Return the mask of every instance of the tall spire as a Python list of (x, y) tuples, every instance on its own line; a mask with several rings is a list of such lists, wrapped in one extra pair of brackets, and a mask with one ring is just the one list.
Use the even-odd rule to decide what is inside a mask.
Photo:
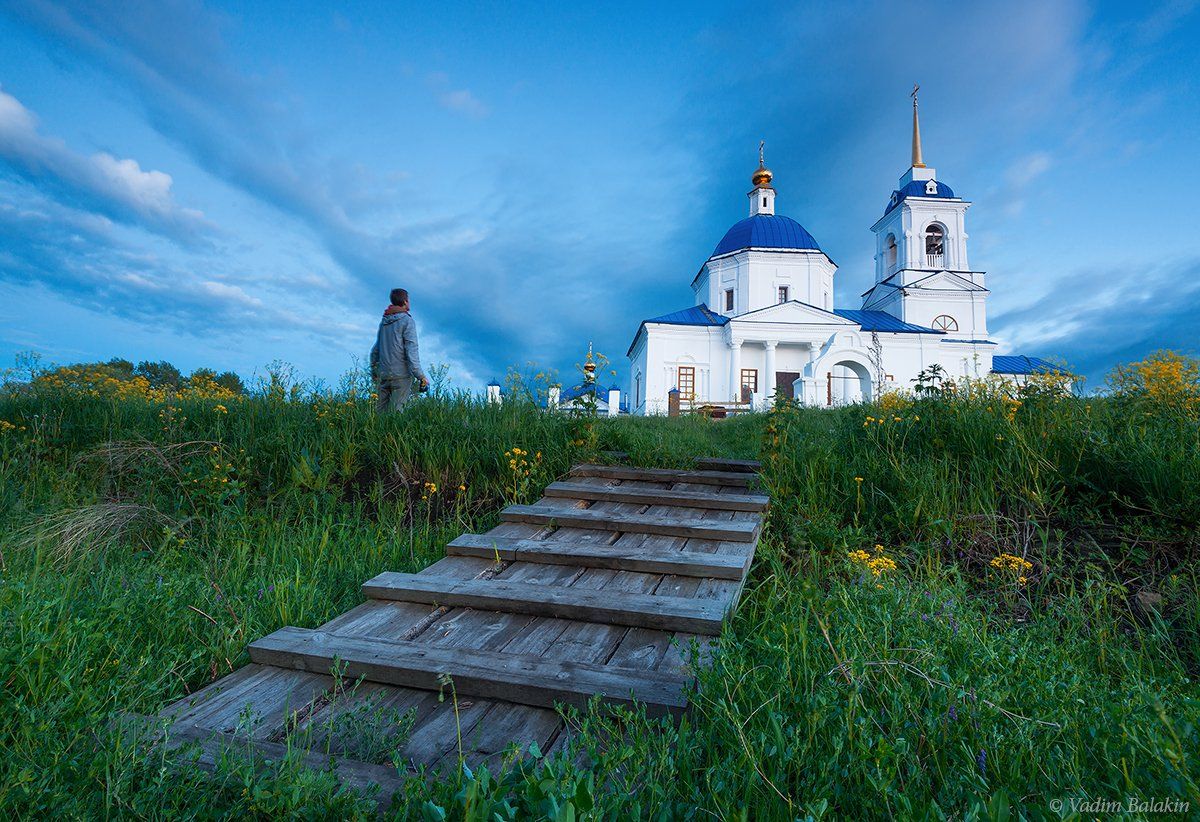
[(918, 101), (917, 97), (920, 85), (915, 83), (911, 96), (913, 100), (913, 121), (912, 144), (912, 162), (911, 164), (913, 168), (925, 168), (922, 157), (918, 113)]

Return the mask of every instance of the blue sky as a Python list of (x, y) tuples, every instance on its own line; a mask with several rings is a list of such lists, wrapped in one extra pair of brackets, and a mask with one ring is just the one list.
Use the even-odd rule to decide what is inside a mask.
[(619, 365), (640, 320), (690, 305), (690, 281), (729, 225), (743, 216), (759, 138), (766, 140), (781, 212), (799, 220), (838, 264), (836, 303), (854, 308), (872, 277), (872, 225), (909, 160), (910, 86), (920, 81), (925, 159), (956, 192), (975, 203), (967, 217), (972, 265), (989, 272), (991, 330), (1007, 351), (1064, 358), (1097, 382), (1112, 364), (1165, 346), (1196, 352), (1200, 335), (1200, 235), (1195, 226), (1200, 178), (1200, 16), (1194, 3), (1092, 5), (1073, 2), (764, 4), (521, 4), (89, 2), (0, 1), (0, 363), (32, 349), (59, 363), (121, 356), (252, 373), (276, 359), (331, 382), (367, 353), (389, 287), (410, 288), (427, 362), (448, 362), (455, 385), (475, 387), (531, 360), (568, 378), (590, 340)]

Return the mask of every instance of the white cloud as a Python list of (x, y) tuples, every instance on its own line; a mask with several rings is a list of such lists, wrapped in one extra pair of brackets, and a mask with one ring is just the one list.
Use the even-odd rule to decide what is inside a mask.
[(172, 191), (173, 177), (162, 171), (142, 169), (135, 159), (119, 159), (104, 151), (88, 156), (73, 151), (62, 139), (40, 133), (36, 116), (18, 100), (0, 89), (0, 158), (29, 180), (50, 183), (58, 193), (114, 218), (133, 223), (177, 237), (193, 238), (213, 229), (200, 211), (181, 207), (175, 201)]
[(489, 112), (488, 107), (466, 88), (442, 93), (439, 97), (439, 103), (446, 109), (462, 113), (475, 118), (482, 118), (487, 116)]
[(434, 71), (426, 75), (426, 80), (430, 88), (435, 91), (439, 105), (448, 110), (458, 112), (477, 119), (485, 117), (490, 113), (490, 108), (468, 89), (452, 89), (449, 75), (440, 71)]

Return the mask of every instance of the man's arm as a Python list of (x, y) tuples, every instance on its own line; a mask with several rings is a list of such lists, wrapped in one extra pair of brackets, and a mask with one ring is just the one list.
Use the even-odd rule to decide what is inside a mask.
[(372, 378), (376, 378), (378, 374), (379, 354), (379, 345), (378, 332), (377, 337), (369, 355), (369, 365)]
[(405, 347), (405, 355), (409, 368), (409, 373), (428, 384), (428, 379), (420, 363), (418, 342), (415, 321), (410, 315), (404, 329), (403, 336)]

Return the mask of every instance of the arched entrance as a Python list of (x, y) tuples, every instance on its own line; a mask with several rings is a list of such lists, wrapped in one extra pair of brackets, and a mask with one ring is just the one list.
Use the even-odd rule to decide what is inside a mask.
[(866, 367), (859, 363), (851, 360), (839, 360), (826, 372), (826, 405), (836, 406), (870, 402), (872, 398), (872, 382), (870, 374)]

